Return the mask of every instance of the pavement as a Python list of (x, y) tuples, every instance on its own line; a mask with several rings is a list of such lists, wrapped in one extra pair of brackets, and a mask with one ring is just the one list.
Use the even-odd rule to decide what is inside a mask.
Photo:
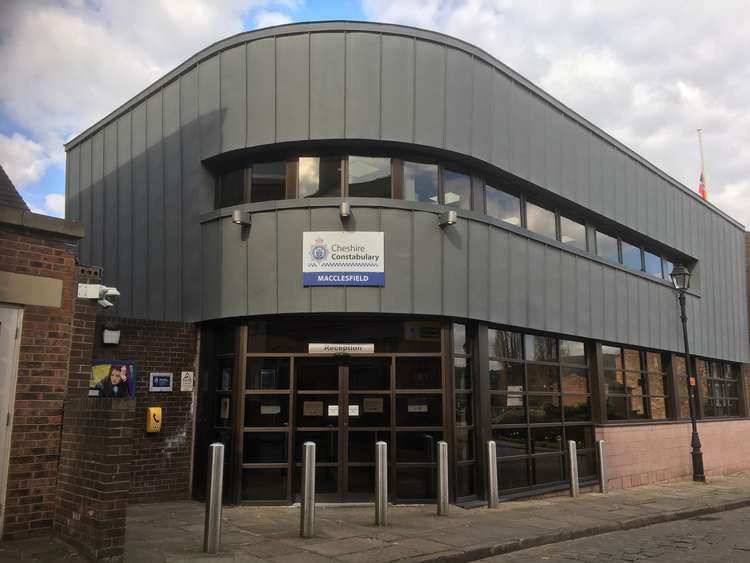
[(750, 538), (747, 533), (750, 528), (750, 507), (735, 510), (624, 531), (614, 532), (525, 550), (481, 560), (486, 563), (527, 563), (531, 561), (542, 561), (550, 563), (599, 563), (603, 562), (614, 563), (648, 562), (665, 563), (747, 563), (750, 559)]
[[(374, 526), (374, 506), (320, 505), (316, 506), (316, 536), (309, 539), (299, 538), (299, 507), (224, 507), (222, 522), (221, 552), (213, 557), (202, 553), (204, 505), (193, 501), (134, 505), (128, 509), (125, 561), (143, 563), (170, 561), (313, 562), (360, 562), (417, 561), (463, 562), (571, 540), (750, 507), (750, 472), (729, 476), (711, 478), (707, 483), (681, 482), (642, 486), (604, 495), (590, 491), (576, 498), (561, 496), (501, 503), (498, 509), (462, 509), (451, 505), (448, 516), (437, 517), (434, 505), (389, 507), (390, 524), (381, 528)], [(81, 561), (73, 549), (53, 537), (0, 543), (0, 561)]]

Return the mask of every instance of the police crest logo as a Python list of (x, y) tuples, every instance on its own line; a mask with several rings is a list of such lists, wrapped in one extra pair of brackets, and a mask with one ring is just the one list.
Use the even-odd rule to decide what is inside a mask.
[(324, 244), (324, 239), (319, 237), (315, 239), (315, 244), (311, 246), (309, 254), (310, 254), (311, 258), (318, 262), (325, 260), (328, 255), (328, 249), (326, 244)]

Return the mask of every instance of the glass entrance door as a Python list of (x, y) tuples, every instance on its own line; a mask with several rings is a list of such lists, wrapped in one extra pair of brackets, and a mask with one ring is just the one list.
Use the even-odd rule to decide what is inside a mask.
[(350, 358), (305, 358), (295, 360), (295, 380), (294, 485), (295, 497), (299, 496), (301, 487), (302, 455), (304, 441), (316, 442), (316, 493), (321, 500), (340, 501), (372, 498), (374, 493), (374, 450), (376, 440), (389, 442), (392, 423), (391, 402), (391, 357)]

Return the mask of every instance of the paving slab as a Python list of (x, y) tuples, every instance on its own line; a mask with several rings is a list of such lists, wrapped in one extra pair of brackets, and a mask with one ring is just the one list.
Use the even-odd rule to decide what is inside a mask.
[[(316, 507), (316, 538), (299, 538), (299, 507), (225, 507), (223, 511), (221, 552), (214, 557), (202, 553), (204, 504), (189, 501), (130, 506), (128, 510), (125, 562), (158, 563), (165, 561), (275, 563), (298, 562), (321, 563), (327, 561), (355, 563), (402, 561), (463, 562), (568, 540), (688, 518), (709, 518), (714, 513), (750, 506), (750, 472), (729, 476), (711, 478), (707, 483), (675, 482), (614, 491), (607, 495), (589, 492), (575, 498), (564, 496), (501, 503), (497, 509), (478, 508), (466, 510), (451, 505), (448, 517), (437, 517), (434, 505), (390, 507), (388, 527), (374, 526), (374, 506), (329, 505)], [(0, 563), (14, 561), (83, 561), (74, 549), (55, 538), (35, 538), (10, 542), (0, 542)], [(628, 552), (624, 556), (638, 559), (644, 553)], [(663, 545), (679, 545), (679, 539), (673, 539)], [(658, 543), (652, 550), (663, 549)]]

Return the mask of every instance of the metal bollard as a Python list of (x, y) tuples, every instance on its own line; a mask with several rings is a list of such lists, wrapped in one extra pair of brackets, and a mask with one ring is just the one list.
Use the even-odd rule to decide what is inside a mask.
[(388, 470), (387, 463), (387, 443), (383, 441), (379, 441), (375, 443), (376, 451), (376, 470), (375, 493), (375, 523), (379, 526), (386, 526), (388, 519), (388, 479), (387, 474)]
[(575, 441), (569, 439), (568, 444), (568, 470), (570, 478), (570, 497), (577, 497), (579, 493), (578, 462), (577, 461), (577, 450)]
[(497, 465), (496, 442), (491, 440), (487, 442), (487, 459), (488, 491), (488, 508), (497, 508), (499, 503), (498, 496), (498, 482)]
[(304, 538), (310, 538), (314, 536), (315, 530), (315, 473), (316, 451), (316, 443), (308, 441), (304, 443), (303, 447), (302, 488), (302, 498), (300, 510), (300, 536)]
[(438, 441), (438, 460), (437, 471), (438, 475), (437, 488), (437, 514), (440, 516), (448, 516), (449, 495), (448, 482), (448, 454), (447, 443), (444, 441)]
[(598, 473), (599, 481), (599, 492), (603, 494), (607, 494), (607, 488), (608, 484), (607, 479), (606, 454), (606, 445), (604, 440), (597, 440)]
[(219, 550), (221, 527), (223, 481), (224, 444), (220, 443), (214, 443), (210, 445), (210, 469), (207, 486), (207, 493), (204, 529), (204, 544), (203, 548), (204, 552), (211, 554), (216, 554)]

